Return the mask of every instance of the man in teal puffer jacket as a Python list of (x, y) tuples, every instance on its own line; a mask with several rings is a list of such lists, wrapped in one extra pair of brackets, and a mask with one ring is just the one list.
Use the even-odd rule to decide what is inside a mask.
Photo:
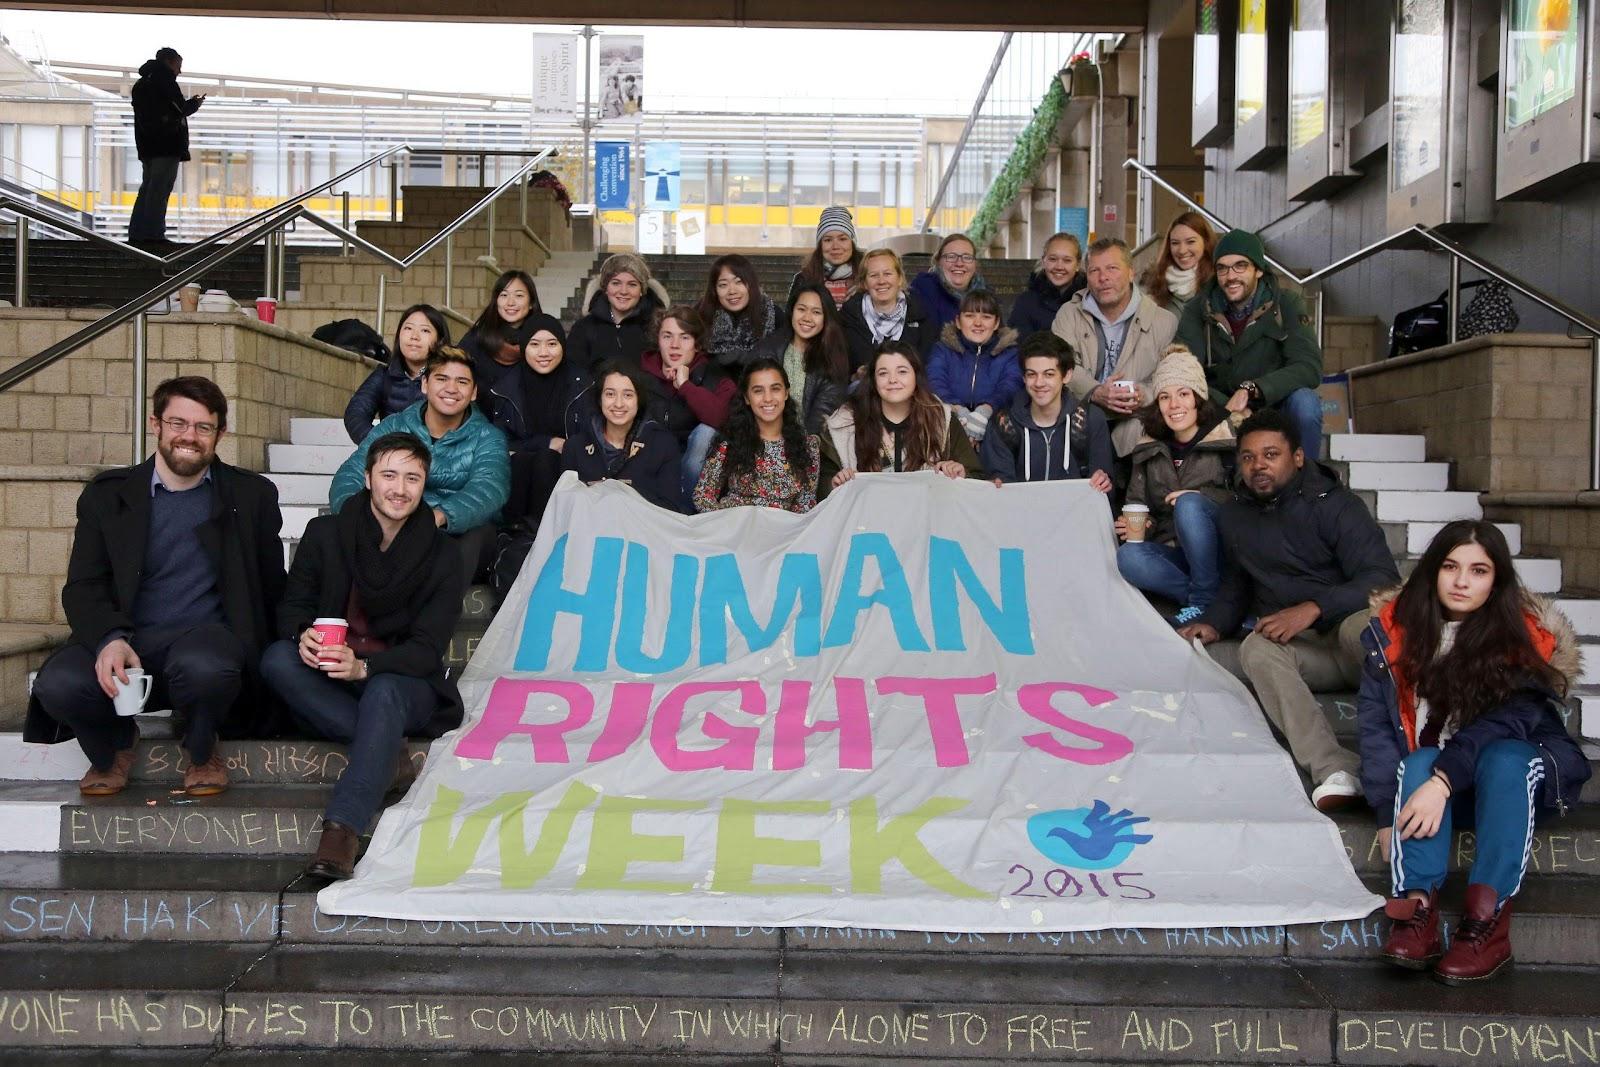
[(487, 569), (494, 544), (498, 517), (510, 494), (509, 447), (505, 436), (475, 408), (476, 386), (472, 359), (459, 349), (446, 346), (429, 358), (423, 373), (421, 402), (383, 419), (339, 469), (331, 482), (329, 506), (335, 514), (346, 500), (365, 488), (366, 447), (386, 433), (403, 432), (415, 436), (430, 448), (431, 458), (423, 499), (433, 511), (436, 524), (452, 537), (463, 554), (463, 573), (469, 585)]

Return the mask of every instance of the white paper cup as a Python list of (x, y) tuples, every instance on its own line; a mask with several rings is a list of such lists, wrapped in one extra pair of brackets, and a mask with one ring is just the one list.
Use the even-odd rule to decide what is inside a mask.
[(1150, 510), (1148, 506), (1136, 503), (1128, 503), (1123, 506), (1123, 515), (1126, 525), (1127, 541), (1131, 543), (1141, 543), (1145, 541), (1150, 514)]

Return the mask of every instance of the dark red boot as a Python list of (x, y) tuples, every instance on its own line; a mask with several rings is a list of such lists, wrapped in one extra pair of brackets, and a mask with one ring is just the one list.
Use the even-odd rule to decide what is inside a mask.
[(1490, 979), (1512, 961), (1510, 936), (1511, 904), (1508, 900), (1496, 910), (1498, 895), (1493, 887), (1481, 883), (1467, 886), (1463, 916), (1456, 930), (1449, 950), (1434, 969), (1435, 978), (1446, 984), (1459, 985)]
[(1396, 966), (1410, 970), (1427, 970), (1444, 954), (1437, 907), (1437, 891), (1423, 899), (1404, 897), (1386, 901), (1385, 912), (1393, 925), (1381, 953), (1384, 958)]

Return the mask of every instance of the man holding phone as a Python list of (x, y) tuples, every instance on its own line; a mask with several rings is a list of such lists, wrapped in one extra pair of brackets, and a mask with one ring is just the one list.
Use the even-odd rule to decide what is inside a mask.
[[(92, 765), (78, 785), (84, 796), (109, 796), (127, 787), (139, 733), (133, 717), (145, 700), (176, 713), (188, 762), (182, 784), (192, 796), (214, 795), (228, 788), (227, 771), (215, 749), (217, 734), (233, 718), (237, 732), (250, 732), (244, 720), (260, 651), (274, 634), (273, 611), (285, 584), (277, 491), (268, 479), (217, 460), (216, 448), (226, 432), (227, 402), (219, 386), (204, 377), (188, 376), (162, 381), (152, 397), (149, 431), (155, 438), (156, 454), (138, 465), (103, 472), (78, 497), (76, 528), (61, 601), (71, 629), (70, 640), (43, 665), (33, 687), (24, 734), (25, 741), (55, 743), (75, 737)], [(129, 685), (150, 686), (147, 693), (126, 694)]]
[(348, 762), (325, 809), (319, 847), (306, 871), (332, 880), (351, 877), (360, 841), (386, 794), (403, 794), (414, 776), (405, 738), (416, 733), (436, 737), (460, 723), (463, 702), (442, 661), (461, 611), (461, 555), (422, 500), (432, 461), (429, 447), (409, 432), (389, 432), (373, 439), (365, 454), (365, 489), (346, 499), (336, 513), (311, 519), (296, 553), (278, 615), (281, 638), (262, 657), (262, 676), (284, 701), (296, 721), (316, 736), (348, 744)]

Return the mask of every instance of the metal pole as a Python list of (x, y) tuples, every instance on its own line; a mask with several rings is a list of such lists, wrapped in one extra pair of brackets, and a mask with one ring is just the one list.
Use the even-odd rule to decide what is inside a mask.
[(528, 190), (529, 182), (528, 178), (524, 178), (521, 182), (519, 187), (520, 217), (520, 225), (524, 228), (528, 228)]
[(28, 283), (28, 261), (30, 220), (25, 216), (18, 214), (15, 218), (15, 268), (13, 306), (20, 309), (26, 307)]
[(1600, 334), (1591, 338), (1591, 391), (1590, 406), (1591, 420), (1590, 433), (1591, 437), (1590, 458), (1590, 491), (1600, 490), (1600, 401), (1596, 401), (1600, 396)]
[(591, 89), (594, 27), (586, 24), (581, 31), (585, 41), (583, 111), (580, 123), (583, 133), (583, 150), (580, 177), (581, 193), (580, 202), (586, 204), (592, 203), (590, 184), (592, 122), (591, 117)]
[(453, 255), (453, 246), (454, 234), (446, 238), (444, 245), (444, 292), (443, 307), (448, 308), (453, 307), (453, 276), (454, 272)]
[[(350, 205), (350, 192), (346, 190), (341, 193), (342, 206), (341, 210), (342, 228), (348, 232), (351, 226)], [(341, 240), (341, 254), (344, 258), (350, 255), (350, 245), (348, 240)]]
[(1450, 261), (1448, 304), (1448, 343), (1453, 344), (1458, 340), (1459, 313), (1461, 270), (1461, 260), (1452, 254)]
[(380, 335), (384, 335), (385, 331), (384, 326), (386, 313), (387, 279), (386, 274), (380, 274), (378, 280), (377, 303), (375, 328)]
[(495, 237), (497, 201), (493, 201), (488, 205), (487, 220), (487, 254), (490, 259), (494, 259), (495, 253)]
[(275, 259), (276, 273), (274, 291), (273, 295), (281, 303), (285, 296), (286, 284), (286, 262), (287, 228), (276, 230), (276, 241), (277, 249)]
[(398, 222), (398, 174), (397, 167), (391, 162), (389, 168), (389, 198), (390, 222)]
[(487, 157), (486, 153), (479, 153), (478, 158), (480, 185), (485, 187), (489, 187), (489, 181), (487, 173)]
[(145, 436), (147, 380), (148, 322), (146, 313), (140, 312), (132, 319), (133, 333), (133, 355), (131, 407), (132, 415), (132, 463), (136, 465), (145, 459)]
[(274, 261), (275, 244), (273, 234), (269, 233), (262, 242), (264, 273), (262, 295), (269, 298), (274, 296), (274, 284), (277, 276)]

